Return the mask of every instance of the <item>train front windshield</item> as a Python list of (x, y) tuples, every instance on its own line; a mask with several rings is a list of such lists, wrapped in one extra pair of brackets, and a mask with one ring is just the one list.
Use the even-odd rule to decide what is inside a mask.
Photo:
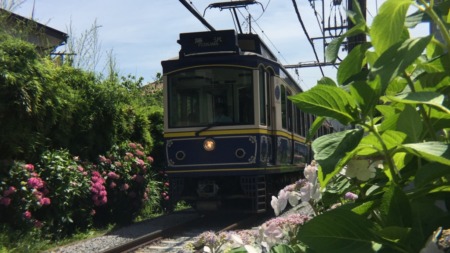
[(216, 125), (245, 125), (254, 124), (253, 93), (253, 79), (252, 70), (227, 67), (217, 67), (213, 68), (202, 68), (190, 69), (174, 73), (168, 76), (168, 96), (169, 128), (188, 127), (196, 127)]

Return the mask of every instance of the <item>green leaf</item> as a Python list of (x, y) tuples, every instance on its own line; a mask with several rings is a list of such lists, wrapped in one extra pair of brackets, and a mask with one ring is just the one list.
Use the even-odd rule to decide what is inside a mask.
[(319, 81), (318, 79), (317, 85), (325, 85), (332, 86), (336, 87), (337, 85), (334, 81), (334, 80), (328, 77), (322, 77)]
[(374, 82), (366, 81), (361, 81), (355, 82), (350, 85), (350, 91), (352, 96), (358, 104), (361, 110), (361, 118), (365, 118), (368, 114), (372, 112), (373, 108), (379, 101), (380, 95), (378, 89), (377, 83), (376, 82), (380, 80), (377, 78)]
[(348, 93), (337, 87), (330, 86), (318, 85), (307, 91), (289, 97), (297, 107), (306, 112), (320, 116), (333, 118), (345, 125), (358, 119), (358, 115), (356, 109), (356, 104), (353, 99)]
[(393, 45), (385, 51), (380, 56), (376, 61), (370, 73), (370, 78), (373, 79), (377, 76), (380, 76), (381, 80), (382, 93), (384, 92), (391, 81), (398, 76), (403, 74), (406, 68), (414, 62), (422, 53), (431, 39), (431, 36), (415, 39), (409, 39), (403, 42), (398, 43)]
[(328, 44), (325, 55), (326, 56), (326, 60), (330, 62), (335, 62), (337, 58), (341, 45), (345, 39), (345, 38), (365, 33), (366, 27), (365, 23), (358, 23), (353, 27), (345, 33)]
[(322, 117), (318, 116), (310, 127), (307, 135), (306, 138), (305, 142), (307, 143), (311, 141), (318, 129), (322, 126), (323, 122), (325, 122), (326, 118)]
[(444, 128), (448, 128), (449, 125), (450, 127), (450, 114), (439, 111), (433, 108), (431, 108), (430, 111), (430, 120), (432, 125), (434, 129), (439, 130)]
[(356, 147), (357, 151), (356, 155), (361, 156), (372, 156), (378, 154), (382, 151), (382, 147), (377, 138), (372, 134), (367, 134), (369, 135), (364, 136), (360, 142), (357, 148)]
[(409, 0), (388, 0), (383, 3), (379, 9), (379, 13), (374, 19), (371, 27), (370, 34), (374, 48), (378, 55), (382, 54), (389, 48), (400, 41), (403, 32), (406, 14), (409, 7), (415, 1)]
[(395, 185), (391, 185), (387, 190), (383, 196), (381, 204), (379, 209), (380, 211), (380, 217), (382, 218), (384, 226), (412, 227), (412, 218), (411, 207), (408, 199), (406, 195), (399, 187)]
[(369, 212), (373, 210), (376, 205), (377, 202), (373, 201), (368, 201), (366, 202), (365, 202), (356, 206), (355, 206), (351, 209), (354, 213), (362, 215), (368, 214)]
[(375, 252), (371, 243), (378, 240), (376, 225), (364, 217), (342, 208), (338, 208), (324, 213), (307, 222), (300, 228), (296, 238), (301, 241), (316, 252), (350, 253), (371, 252)]
[(394, 162), (395, 166), (399, 171), (403, 169), (411, 160), (412, 159), (412, 155), (404, 152), (396, 152), (393, 156), (392, 158)]
[(271, 248), (270, 252), (273, 253), (295, 253), (294, 249), (293, 249), (288, 245), (282, 244), (278, 244), (280, 245), (277, 245)]
[(450, 166), (450, 144), (445, 144), (441, 142), (425, 142), (423, 143), (405, 144), (402, 146), (407, 152), (432, 162), (436, 162), (444, 164)]
[[(402, 248), (406, 248), (410, 238), (411, 228), (396, 226), (387, 226), (389, 227), (384, 227), (380, 232), (380, 236), (384, 239), (391, 242), (395, 243), (397, 247), (400, 244)], [(412, 251), (407, 251), (410, 252)]]
[(431, 21), (431, 18), (424, 12), (419, 10), (407, 16), (405, 20), (405, 26), (408, 28), (415, 28), (418, 24)]
[(450, 167), (443, 164), (437, 163), (430, 163), (420, 167), (417, 171), (415, 176), (414, 181), (415, 186), (419, 188), (431, 183), (437, 179), (442, 177), (446, 175), (450, 175)]
[(400, 113), (397, 124), (397, 130), (401, 131), (407, 135), (407, 142), (414, 143), (418, 142), (422, 132), (423, 128), (423, 124), (419, 124), (420, 121), (421, 123), (421, 118), (419, 114), (415, 109), (414, 107), (410, 106), (406, 106), (404, 110)]
[(388, 150), (391, 150), (398, 147), (399, 146), (406, 140), (407, 136), (405, 133), (397, 131), (390, 130), (386, 130), (381, 136), (382, 139)]
[(444, 95), (436, 92), (423, 91), (421, 92), (414, 92), (401, 94), (397, 96), (386, 96), (389, 100), (401, 103), (410, 104), (425, 104), (433, 106), (443, 111), (443, 112), (450, 113), (450, 110), (446, 108), (443, 104), (445, 98)]
[(371, 43), (365, 43), (356, 46), (341, 62), (337, 74), (337, 82), (341, 85), (345, 84), (352, 77), (361, 73), (361, 71), (365, 64), (365, 58), (366, 58), (365, 54), (367, 50), (371, 47)]
[(355, 129), (338, 132), (319, 137), (312, 143), (312, 147), (314, 154), (314, 159), (320, 164), (321, 170), (319, 173), (319, 179), (323, 188), (334, 174), (335, 175), (338, 171), (335, 168), (338, 163), (346, 154), (348, 152), (352, 151), (358, 144), (362, 138), (364, 133), (363, 129)]

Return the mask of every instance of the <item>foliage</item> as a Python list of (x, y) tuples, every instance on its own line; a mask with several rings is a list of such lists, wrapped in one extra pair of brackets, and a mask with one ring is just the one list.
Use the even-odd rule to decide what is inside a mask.
[[(433, 5), (434, 1), (387, 0), (381, 7), (371, 26), (367, 26), (361, 14), (357, 12), (351, 15), (357, 24), (354, 28), (332, 43), (326, 54), (334, 61), (339, 46), (348, 35), (366, 34), (372, 41), (357, 46), (342, 62), (338, 69), (336, 86), (319, 85), (306, 92), (291, 97), (292, 101), (303, 111), (315, 114), (321, 119), (328, 118), (356, 127), (349, 130), (320, 137), (313, 142), (312, 147), (319, 165), (318, 178), (324, 192), (321, 203), (323, 212), (300, 228), (297, 237), (311, 252), (419, 252), (436, 229), (450, 227), (449, 211), (450, 203), (450, 152), (449, 139), (450, 114), (448, 97), (450, 90), (450, 41), (448, 12), (450, 1), (444, 1), (438, 5)], [(419, 15), (432, 20), (439, 28), (444, 41), (440, 42), (431, 36), (411, 38), (404, 24), (422, 20)], [(327, 211), (343, 194), (352, 190), (358, 197), (355, 202), (340, 203), (340, 207)], [(418, 12), (406, 17), (409, 6), (414, 6)]]
[(156, 144), (161, 146), (162, 138), (162, 115), (161, 98), (156, 94), (146, 94), (141, 92), (142, 80), (132, 77), (102, 80), (91, 73), (65, 65), (60, 66), (48, 59), (41, 58), (30, 44), (3, 34), (0, 38), (0, 64), (5, 67), (0, 70), (0, 118), (3, 122), (0, 126), (1, 150), (0, 159), (16, 159), (36, 162), (40, 154), (47, 149), (68, 149), (70, 153), (75, 154), (83, 158), (95, 159), (98, 154), (104, 153), (115, 144), (129, 139), (143, 144), (150, 151), (154, 147), (152, 134), (159, 135)]
[(77, 229), (84, 228), (89, 228), (92, 223), (92, 216), (91, 214), (92, 206), (89, 189), (92, 182), (88, 176), (89, 172), (79, 163), (77, 157), (72, 157), (67, 150), (60, 150), (52, 152), (47, 151), (42, 154), (41, 160), (38, 164), (41, 178), (46, 183), (47, 195), (51, 201), (50, 205), (41, 211), (41, 220), (45, 220), (49, 233), (59, 235), (66, 235), (73, 234)]

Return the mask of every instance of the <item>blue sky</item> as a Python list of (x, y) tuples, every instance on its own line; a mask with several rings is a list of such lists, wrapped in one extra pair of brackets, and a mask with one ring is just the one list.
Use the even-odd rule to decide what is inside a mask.
[[(89, 29), (95, 22), (100, 25), (99, 34), (102, 56), (112, 50), (116, 61), (119, 74), (141, 76), (148, 82), (153, 81), (157, 72), (162, 72), (161, 61), (176, 56), (180, 48), (176, 42), (179, 37), (179, 33), (203, 31), (208, 30), (177, 0), (137, 0), (129, 1), (107, 0), (35, 0), (34, 18), (39, 22), (64, 32), (71, 26), (75, 36)], [(251, 25), (271, 48), (283, 64), (292, 64), (315, 61), (315, 57), (297, 18), (291, 0), (260, 0), (259, 2), (266, 8), (264, 14), (260, 5), (252, 5), (247, 9), (257, 21)], [(205, 17), (215, 29), (234, 29), (234, 24), (229, 11), (216, 9), (207, 9)], [(317, 37), (321, 34), (318, 29), (317, 21), (309, 1), (305, 0), (296, 1), (310, 37)], [(293, 75), (305, 90), (311, 88), (321, 76), (320, 69), (316, 68), (302, 68), (298, 70), (299, 77), (292, 71)], [(33, 0), (28, 0), (21, 5), (13, 12), (26, 17), (31, 17)], [(202, 14), (210, 3), (217, 2), (213, 0), (189, 0)], [(368, 20), (377, 13), (376, 6), (381, 4), (385, 0), (368, 0)], [(332, 66), (324, 68), (325, 75), (335, 79), (336, 71)], [(316, 47), (320, 59), (323, 59), (322, 46), (319, 42)], [(96, 70), (101, 71), (106, 63), (100, 62)], [(325, 0), (327, 8), (331, 5), (331, 0)], [(315, 1), (320, 11), (320, 1)], [(242, 8), (242, 12), (247, 16), (247, 12)], [(261, 36), (261, 29), (265, 35)]]

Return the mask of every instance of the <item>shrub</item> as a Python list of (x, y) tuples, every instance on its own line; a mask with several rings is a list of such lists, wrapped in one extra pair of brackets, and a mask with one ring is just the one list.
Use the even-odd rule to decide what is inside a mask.
[(160, 185), (153, 180), (155, 174), (152, 170), (151, 164), (153, 161), (153, 157), (147, 156), (142, 145), (131, 142), (127, 142), (120, 145), (113, 146), (106, 156), (99, 156), (98, 164), (92, 166), (93, 174), (92, 178), (93, 184), (91, 189), (92, 190), (96, 213), (95, 217), (98, 224), (104, 224), (112, 221), (120, 223), (129, 223), (136, 217), (143, 206), (149, 200), (149, 196), (159, 192)]

